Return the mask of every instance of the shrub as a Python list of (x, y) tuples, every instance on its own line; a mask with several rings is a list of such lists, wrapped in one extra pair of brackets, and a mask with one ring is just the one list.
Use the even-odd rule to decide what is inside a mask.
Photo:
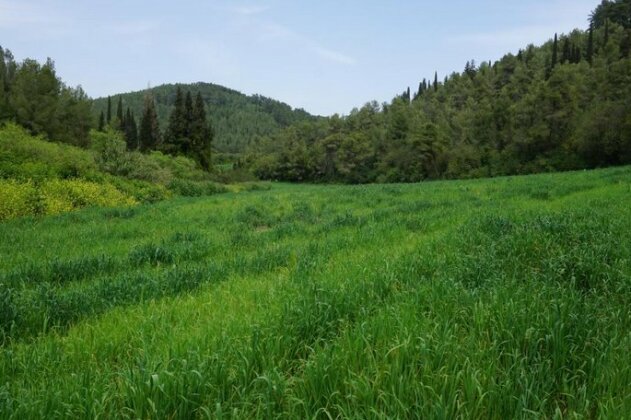
[(4, 220), (32, 214), (36, 213), (37, 191), (32, 182), (20, 182), (9, 180), (4, 180), (0, 179), (0, 220)]
[(227, 189), (223, 186), (210, 181), (202, 182), (191, 181), (180, 179), (175, 179), (169, 184), (168, 188), (176, 194), (187, 197), (195, 197), (204, 196), (227, 192)]

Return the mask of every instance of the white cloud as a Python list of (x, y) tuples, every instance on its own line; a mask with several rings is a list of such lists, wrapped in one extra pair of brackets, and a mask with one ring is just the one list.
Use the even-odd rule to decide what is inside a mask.
[(358, 62), (354, 58), (339, 52), (328, 49), (321, 47), (316, 47), (315, 50), (318, 55), (324, 59), (342, 64), (350, 65), (354, 65)]
[(244, 6), (235, 7), (231, 9), (234, 13), (241, 15), (247, 16), (258, 15), (263, 13), (270, 9), (270, 6), (266, 6), (244, 5)]

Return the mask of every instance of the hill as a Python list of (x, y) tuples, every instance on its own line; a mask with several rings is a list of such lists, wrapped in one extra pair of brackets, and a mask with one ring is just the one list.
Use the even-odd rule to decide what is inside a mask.
[(541, 418), (627, 418), (631, 412), (629, 332), (631, 328), (631, 167), (604, 170), (470, 181), (452, 181), (402, 185), (340, 186), (277, 186), (270, 191), (174, 200), (122, 210), (94, 209), (39, 220), (21, 219), (0, 223), (0, 415), (4, 418), (341, 418), (461, 418), (484, 419)]
[[(298, 122), (314, 120), (318, 119), (301, 109), (293, 109), (287, 104), (259, 95), (248, 96), (232, 89), (209, 83), (195, 83), (193, 84), (168, 84), (151, 88), (156, 104), (160, 127), (164, 130), (167, 125), (169, 116), (172, 110), (177, 86), (181, 87), (184, 92), (189, 91), (193, 94), (200, 92), (206, 104), (207, 114), (215, 133), (213, 146), (217, 151), (225, 153), (240, 153), (255, 139), (262, 136), (272, 135), (284, 128)], [(124, 111), (128, 106), (138, 118), (142, 114), (144, 96), (148, 91), (143, 90), (138, 92), (124, 93), (112, 97), (112, 113), (116, 111), (118, 98), (122, 96)], [(107, 98), (98, 98), (93, 101), (93, 110), (96, 116), (107, 110)]]

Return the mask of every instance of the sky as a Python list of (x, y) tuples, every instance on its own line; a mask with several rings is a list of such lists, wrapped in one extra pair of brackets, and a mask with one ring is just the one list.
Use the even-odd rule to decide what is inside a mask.
[(70, 86), (80, 85), (94, 98), (171, 83), (211, 82), (249, 94), (262, 94), (319, 115), (345, 114), (369, 101), (387, 102), (410, 85), (414, 92), (422, 78), (432, 78), (436, 70), (441, 78), (455, 71), (462, 71), (467, 60), (484, 61), (495, 60), (509, 52), (515, 52), (531, 43), (538, 45), (553, 37), (555, 32), (566, 33), (576, 28), (587, 29), (589, 14), (600, 0), (416, 0), (320, 0), (302, 1), (278, 0), (242, 1), (208, 0), (204, 1), (170, 0), (0, 0), (0, 45), (11, 50), (17, 59), (32, 58), (42, 61), (50, 56), (55, 62), (58, 75)]

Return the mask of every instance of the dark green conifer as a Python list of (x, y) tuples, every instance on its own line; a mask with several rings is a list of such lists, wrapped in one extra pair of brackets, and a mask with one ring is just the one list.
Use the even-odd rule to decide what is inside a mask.
[(98, 131), (102, 132), (104, 131), (105, 123), (105, 116), (103, 111), (100, 112), (98, 127)]
[(112, 97), (108, 96), (107, 103), (107, 120), (106, 118), (107, 124), (110, 124), (112, 119), (112, 107), (111, 98)]
[(157, 149), (160, 144), (160, 132), (158, 119), (155, 107), (154, 99), (150, 91), (145, 95), (144, 104), (144, 109), (141, 121), (139, 137), (140, 149), (144, 152)]
[(118, 127), (115, 127), (118, 129), (122, 131), (124, 131), (124, 118), (123, 109), (122, 96), (119, 96), (119, 100), (118, 101), (116, 115)]
[(196, 96), (195, 102), (192, 108), (192, 116), (191, 133), (190, 133), (192, 153), (194, 158), (200, 165), (204, 169), (208, 171), (211, 167), (211, 149), (213, 133), (212, 134), (212, 129), (206, 120), (205, 104), (199, 91)]
[(593, 24), (590, 24), (588, 40), (587, 51), (587, 61), (589, 62), (590, 66), (593, 62), (594, 47), (593, 40)]

